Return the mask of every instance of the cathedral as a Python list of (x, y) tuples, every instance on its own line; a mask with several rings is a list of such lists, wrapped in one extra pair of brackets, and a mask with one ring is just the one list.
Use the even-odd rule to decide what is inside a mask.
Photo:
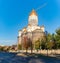
[(25, 36), (31, 39), (33, 44), (35, 44), (33, 43), (39, 39), (40, 39), (40, 40), (44, 38), (45, 34), (45, 30), (44, 26), (38, 26), (38, 16), (35, 11), (36, 10), (31, 10), (33, 11), (29, 14), (28, 21), (28, 26), (23, 28), (22, 30), (19, 30), (18, 39), (18, 46), (19, 44), (22, 45), (23, 48), (23, 44), (24, 40), (23, 40)]

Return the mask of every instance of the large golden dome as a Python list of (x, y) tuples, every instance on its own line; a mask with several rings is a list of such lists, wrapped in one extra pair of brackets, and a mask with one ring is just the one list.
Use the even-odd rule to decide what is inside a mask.
[(37, 15), (34, 9), (33, 9), (31, 13), (30, 12), (30, 16), (34, 15), (37, 16)]

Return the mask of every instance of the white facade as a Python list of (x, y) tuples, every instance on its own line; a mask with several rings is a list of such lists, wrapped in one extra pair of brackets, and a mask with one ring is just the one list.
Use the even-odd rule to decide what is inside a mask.
[(20, 37), (22, 33), (28, 31), (26, 32), (31, 32), (37, 29), (40, 29), (43, 33), (45, 31), (44, 28), (44, 26), (38, 26), (38, 17), (35, 11), (33, 9), (29, 16), (28, 21), (28, 26), (25, 28), (19, 31), (19, 35)]

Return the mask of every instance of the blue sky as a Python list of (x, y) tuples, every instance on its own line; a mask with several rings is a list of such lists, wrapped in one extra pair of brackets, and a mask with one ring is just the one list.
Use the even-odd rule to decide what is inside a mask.
[(55, 33), (55, 31), (59, 26), (60, 28), (60, 0), (0, 0), (0, 45), (10, 45), (18, 43), (17, 42), (18, 30), (22, 29), (23, 27), (27, 26), (28, 22), (28, 17), (30, 13), (32, 10), (33, 9), (38, 10), (35, 12), (37, 12), (39, 20), (39, 25), (44, 25), (45, 26), (45, 30), (46, 30), (51, 33)]

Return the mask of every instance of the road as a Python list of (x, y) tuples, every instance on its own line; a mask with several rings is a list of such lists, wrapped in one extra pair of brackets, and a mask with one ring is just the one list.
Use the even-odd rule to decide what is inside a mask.
[(12, 53), (4, 52), (0, 52), (0, 63), (60, 63), (60, 59), (50, 57), (44, 56), (40, 55), (42, 56), (33, 55), (35, 56), (28, 56), (30, 55), (26, 56), (28, 57), (20, 56), (15, 55), (18, 53)]

